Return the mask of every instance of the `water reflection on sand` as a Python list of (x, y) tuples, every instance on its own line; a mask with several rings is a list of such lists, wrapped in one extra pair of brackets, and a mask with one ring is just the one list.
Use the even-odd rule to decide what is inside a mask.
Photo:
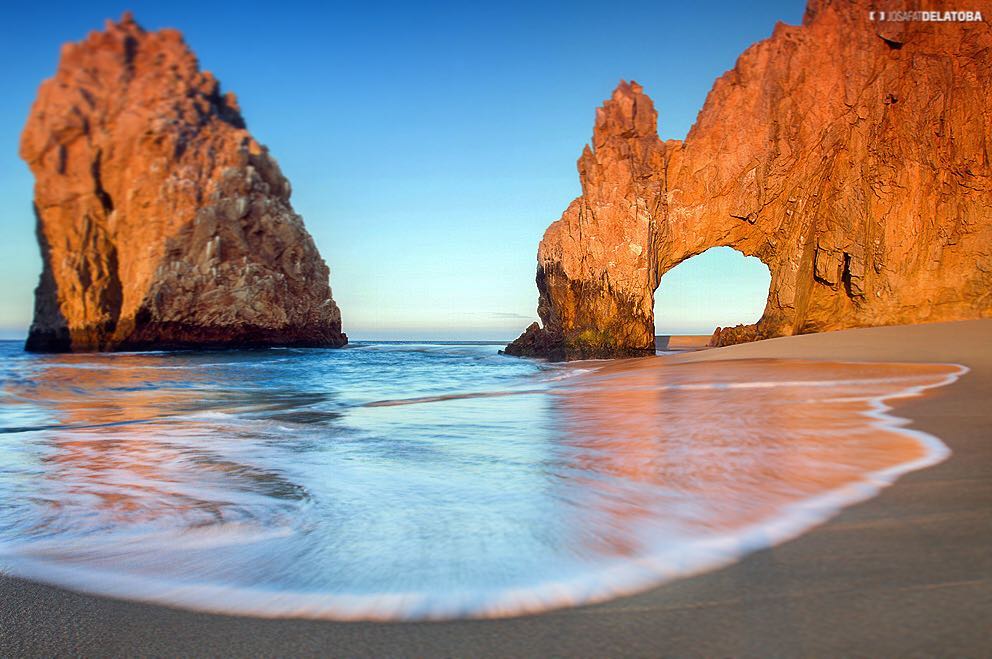
[(36, 422), (44, 441), (34, 444), (38, 480), (27, 483), (37, 517), (31, 525), (19, 529), (19, 539), (57, 537), (61, 533), (85, 535), (99, 531), (115, 532), (126, 526), (132, 531), (147, 526), (160, 528), (164, 523), (192, 527), (250, 517), (250, 513), (226, 505), (223, 489), (235, 485), (275, 500), (305, 498), (305, 490), (281, 478), (278, 472), (226, 459), (198, 440), (215, 435), (236, 442), (240, 433), (208, 420), (188, 420), (188, 415), (208, 415), (211, 410), (257, 414), (295, 408), (299, 402), (312, 403), (315, 397), (275, 390), (260, 396), (216, 386), (209, 368), (169, 368), (161, 356), (127, 355), (68, 355), (43, 359), (49, 363), (33, 372), (25, 387), (5, 382), (6, 404), (48, 412), (46, 418)]
[(853, 364), (760, 360), (675, 364), (656, 359), (554, 368), (497, 356), (488, 345), (455, 349), (370, 348), (365, 350), (38, 357), (15, 355), (3, 372), (0, 448), (0, 498), (12, 502), (0, 514), (0, 566), (18, 574), (96, 592), (232, 613), (333, 618), (399, 618), (507, 615), (599, 600), (726, 563), (754, 549), (794, 536), (851, 503), (869, 496), (903, 472), (940, 460), (947, 451), (936, 439), (899, 427), (880, 401), (951, 382), (962, 370), (953, 365)]
[(940, 448), (892, 425), (882, 425), (875, 416), (878, 398), (944, 382), (957, 368), (944, 365), (839, 364), (797, 361), (747, 360), (661, 366), (638, 361), (608, 367), (554, 400), (562, 423), (563, 441), (575, 449), (570, 470), (594, 495), (587, 505), (577, 505), (576, 515), (597, 514), (601, 519), (589, 543), (629, 555), (651, 551), (641, 539), (646, 526), (678, 534), (693, 534), (704, 528), (719, 533), (734, 532), (773, 516), (792, 503), (863, 482), (869, 474), (926, 459)]

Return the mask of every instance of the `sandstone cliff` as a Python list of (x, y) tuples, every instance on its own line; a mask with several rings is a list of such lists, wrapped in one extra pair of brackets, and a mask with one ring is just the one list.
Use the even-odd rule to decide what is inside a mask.
[[(653, 354), (653, 295), (665, 271), (713, 246), (729, 246), (764, 261), (772, 275), (764, 314), (756, 326), (733, 328), (714, 334), (716, 344), (850, 327), (992, 317), (992, 113), (987, 102), (992, 85), (992, 33), (987, 22), (873, 22), (868, 16), (874, 5), (862, 0), (811, 0), (801, 26), (776, 25), (772, 37), (749, 48), (730, 71), (717, 80), (685, 142), (658, 140), (653, 105), (638, 85), (622, 83), (597, 113), (593, 142), (578, 160), (582, 194), (546, 232), (538, 252), (539, 313), (544, 327), (532, 326), (506, 350), (511, 354), (540, 355), (563, 359)], [(948, 2), (935, 2), (925, 10), (958, 10)], [(992, 18), (988, 0), (969, 6)]]
[(291, 345), (337, 347), (347, 342), (328, 282), (328, 270), (290, 202), (290, 186), (265, 148), (249, 135), (233, 94), (222, 94), (217, 79), (201, 69), (177, 31), (146, 32), (127, 14), (121, 21), (63, 48), (56, 76), (42, 84), (22, 136), (21, 155), (35, 175), (35, 210), (43, 267), (27, 349), (39, 351), (146, 349), (184, 347)]

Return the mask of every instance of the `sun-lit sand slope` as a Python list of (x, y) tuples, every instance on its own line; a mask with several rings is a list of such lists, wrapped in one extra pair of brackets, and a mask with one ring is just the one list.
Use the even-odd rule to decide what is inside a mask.
[(655, 346), (657, 351), (685, 351), (702, 349), (708, 347), (711, 336), (707, 335), (660, 335), (655, 337)]
[[(80, 595), (11, 578), (0, 580), (0, 648), (6, 653), (171, 653), (280, 654), (536, 656), (780, 655), (905, 654), (983, 655), (990, 643), (987, 612), (992, 601), (992, 529), (988, 523), (992, 502), (989, 398), (992, 394), (992, 320), (931, 325), (877, 328), (789, 338), (660, 358), (649, 369), (636, 362), (616, 363), (591, 376), (584, 395), (560, 397), (588, 422), (574, 439), (604, 442), (594, 469), (640, 478), (639, 465), (609, 457), (618, 449), (593, 428), (603, 406), (648, 406), (659, 422), (689, 395), (699, 363), (720, 360), (723, 368), (767, 370), (766, 359), (787, 358), (960, 364), (971, 370), (955, 382), (908, 398), (887, 398), (891, 416), (909, 419), (909, 426), (876, 428), (879, 451), (866, 451), (866, 442), (851, 442), (840, 452), (853, 457), (854, 472), (913, 462), (921, 450), (907, 429), (938, 437), (952, 450), (943, 463), (903, 476), (896, 485), (792, 541), (752, 555), (726, 568), (602, 605), (514, 619), (394, 625), (234, 618)], [(689, 411), (701, 415), (733, 414), (738, 432), (745, 432), (759, 420), (809, 441), (808, 429), (817, 430), (817, 419), (800, 414), (805, 399), (763, 401), (767, 388), (740, 388), (742, 408), (722, 410), (704, 404)], [(911, 374), (924, 387), (953, 372), (947, 365), (881, 366), (884, 377)], [(805, 363), (784, 366), (835, 378), (850, 369), (880, 368), (857, 365), (831, 366)], [(602, 416), (614, 434), (634, 443), (642, 429), (628, 426), (615, 411)], [(884, 423), (870, 396), (851, 401), (840, 395), (834, 405), (863, 407), (859, 415)], [(646, 386), (631, 386), (620, 400), (605, 380), (623, 371)], [(845, 483), (844, 470), (829, 473), (805, 472), (800, 483)], [(771, 481), (788, 479), (788, 463), (753, 471)], [(617, 525), (622, 529), (639, 508), (620, 505)], [(674, 388), (670, 377), (658, 388), (657, 374), (665, 370), (684, 374)], [(674, 470), (671, 476), (690, 488), (694, 482)]]
[(736, 359), (766, 358), (898, 362), (952, 362), (983, 369), (992, 365), (992, 319), (855, 329), (778, 338), (732, 346), (691, 354), (673, 356), (668, 359), (672, 362), (691, 362)]

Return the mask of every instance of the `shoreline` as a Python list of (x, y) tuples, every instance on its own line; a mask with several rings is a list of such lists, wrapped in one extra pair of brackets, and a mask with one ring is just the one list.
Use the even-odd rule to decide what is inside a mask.
[(773, 357), (841, 361), (952, 362), (972, 370), (958, 381), (918, 397), (889, 401), (893, 415), (911, 420), (906, 427), (935, 435), (953, 451), (942, 464), (903, 476), (896, 485), (793, 540), (752, 554), (728, 567), (610, 602), (520, 618), (423, 623), (355, 623), (245, 618), (201, 613), (79, 594), (10, 577), (0, 576), (0, 649), (5, 654), (281, 654), (535, 656), (562, 654), (581, 656), (678, 654), (687, 655), (836, 654), (857, 651), (866, 654), (977, 654), (992, 641), (984, 613), (992, 602), (992, 558), (987, 550), (992, 536), (987, 520), (992, 508), (992, 484), (988, 483), (990, 413), (985, 407), (992, 391), (992, 320), (899, 327), (870, 328), (784, 338), (662, 357), (668, 363)]

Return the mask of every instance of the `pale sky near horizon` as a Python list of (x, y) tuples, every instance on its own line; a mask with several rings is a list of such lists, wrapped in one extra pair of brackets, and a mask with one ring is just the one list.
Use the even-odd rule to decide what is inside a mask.
[[(32, 176), (17, 156), (18, 138), (39, 83), (54, 73), (61, 43), (78, 40), (130, 8), (144, 28), (178, 27), (206, 69), (237, 95), (250, 130), (274, 155), (293, 185), (293, 201), (331, 269), (331, 285), (352, 339), (511, 339), (536, 317), (535, 252), (542, 233), (580, 191), (575, 162), (591, 134), (594, 111), (621, 79), (637, 79), (657, 104), (661, 138), (684, 138), (716, 77), (729, 70), (745, 47), (770, 35), (777, 20), (798, 24), (804, 8), (803, 1), (715, 2), (693, 6), (665, 2), (353, 4), (283, 2), (275, 4), (95, 0), (87, 3), (51, 2), (4, 7), (0, 33), (0, 54), (5, 62), (5, 103), (0, 104), (0, 255), (0, 338), (22, 338), (30, 321), (40, 264), (31, 210)], [(708, 333), (716, 326), (757, 320), (769, 286), (765, 266), (725, 248), (696, 257), (666, 275), (657, 298), (658, 333)]]

